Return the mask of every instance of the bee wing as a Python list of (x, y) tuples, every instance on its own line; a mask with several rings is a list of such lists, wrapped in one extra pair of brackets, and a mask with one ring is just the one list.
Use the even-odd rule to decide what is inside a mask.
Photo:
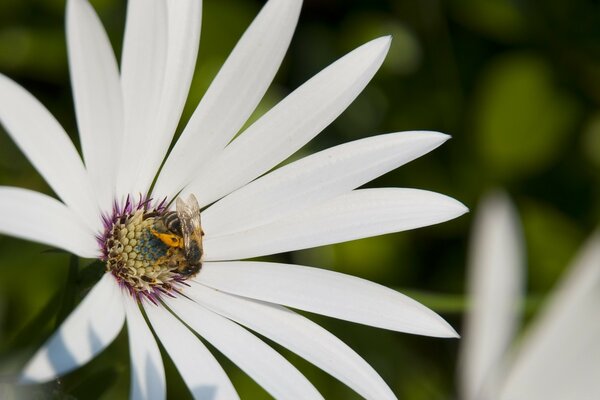
[(188, 249), (192, 247), (191, 242), (201, 240), (202, 234), (200, 212), (200, 208), (196, 197), (192, 194), (190, 194), (186, 202), (180, 198), (177, 198), (176, 203), (176, 211), (180, 221), (182, 230), (185, 248)]

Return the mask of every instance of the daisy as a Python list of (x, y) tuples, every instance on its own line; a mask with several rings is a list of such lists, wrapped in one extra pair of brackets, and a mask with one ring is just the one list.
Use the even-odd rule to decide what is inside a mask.
[(480, 208), (473, 233), (469, 279), (472, 308), (467, 318), (461, 352), (461, 363), (459, 368), (461, 397), (466, 400), (559, 400), (566, 399), (591, 400), (600, 398), (600, 346), (598, 340), (600, 333), (600, 319), (596, 313), (600, 300), (600, 234), (594, 234), (583, 247), (545, 303), (545, 307), (533, 321), (518, 344), (511, 345), (518, 326), (518, 310), (523, 299), (524, 269), (523, 242), (516, 213), (506, 195), (497, 193), (486, 197)]
[[(270, 171), (323, 130), (355, 99), (381, 65), (390, 45), (390, 37), (378, 38), (355, 49), (307, 81), (240, 134), (240, 130), (271, 83), (292, 37), (301, 6), (300, 0), (270, 0), (238, 42), (197, 107), (170, 154), (164, 159), (182, 112), (195, 65), (200, 31), (201, 5), (199, 0), (129, 0), (120, 70), (100, 20), (86, 0), (68, 0), (66, 18), (68, 54), (83, 161), (60, 124), (31, 94), (5, 76), (0, 76), (0, 122), (60, 199), (20, 188), (0, 187), (0, 232), (53, 246), (85, 258), (98, 258), (106, 264), (106, 273), (56, 332), (23, 369), (23, 382), (45, 382), (81, 366), (106, 348), (126, 324), (130, 346), (132, 398), (165, 398), (166, 381), (156, 337), (160, 340), (195, 398), (231, 399), (239, 397), (222, 368), (196, 335), (203, 337), (276, 398), (308, 399), (322, 397), (309, 381), (284, 358), (250, 331), (277, 342), (339, 379), (367, 399), (395, 398), (391, 390), (367, 363), (339, 339), (290, 308), (401, 332), (440, 337), (456, 337), (455, 331), (437, 314), (398, 292), (361, 279), (326, 270), (302, 266), (241, 260), (410, 229), (446, 221), (465, 213), (465, 207), (449, 197), (421, 190), (396, 188), (356, 189), (365, 183), (438, 147), (449, 137), (437, 132), (404, 132), (374, 136), (328, 149)], [(194, 229), (204, 250), (202, 259), (190, 257), (191, 249), (177, 201), (201, 207), (201, 228)]]

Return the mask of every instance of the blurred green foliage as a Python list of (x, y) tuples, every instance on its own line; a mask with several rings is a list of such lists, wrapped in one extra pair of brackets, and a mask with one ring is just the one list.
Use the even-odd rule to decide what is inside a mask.
[[(377, 36), (390, 34), (394, 37), (388, 58), (370, 85), (345, 113), (294, 158), (340, 143), (383, 132), (430, 129), (453, 134), (453, 139), (436, 151), (368, 185), (420, 187), (454, 196), (473, 209), (487, 188), (504, 186), (515, 200), (523, 221), (529, 258), (529, 312), (534, 312), (544, 295), (548, 293), (583, 240), (596, 226), (600, 213), (600, 112), (600, 3), (594, 1), (426, 0), (417, 2), (397, 0), (306, 0), (296, 34), (278, 77), (251, 119), (258, 117), (297, 86), (344, 53)], [(329, 268), (369, 279), (399, 289), (441, 312), (458, 329), (468, 303), (464, 296), (464, 270), (470, 214), (457, 220), (434, 227), (277, 256), (272, 259)], [(45, 247), (0, 235), (0, 398), (15, 396), (11, 378), (94, 281), (93, 267), (72, 264), (66, 254), (45, 252)], [(0, 70), (28, 88), (51, 110), (77, 143), (64, 40), (63, 0), (0, 0)], [(383, 377), (398, 395), (406, 399), (454, 399), (454, 378), (458, 341), (409, 336), (319, 317), (313, 318), (357, 350)], [(260, 8), (261, 1), (237, 0), (205, 0), (199, 61), (180, 129), (185, 123), (234, 44)], [(51, 384), (31, 388), (27, 393), (38, 398), (124, 398), (130, 389), (126, 331), (92, 363)], [(0, 183), (51, 192), (5, 134), (0, 132)], [(327, 399), (357, 398), (349, 389), (306, 362), (274, 345), (308, 376)], [(117, 0), (92, 0), (109, 33), (117, 56), (120, 52), (126, 4)], [(267, 398), (266, 393), (226, 359), (219, 356), (243, 398)], [(174, 366), (166, 359), (169, 398), (187, 398), (187, 391)]]
[(475, 131), (481, 155), (489, 165), (491, 170), (502, 176), (511, 177), (538, 171), (548, 165), (561, 151), (569, 134), (569, 129), (577, 119), (577, 104), (574, 99), (556, 90), (550, 67), (533, 55), (512, 53), (494, 60), (488, 67), (480, 81), (479, 96), (476, 107)]

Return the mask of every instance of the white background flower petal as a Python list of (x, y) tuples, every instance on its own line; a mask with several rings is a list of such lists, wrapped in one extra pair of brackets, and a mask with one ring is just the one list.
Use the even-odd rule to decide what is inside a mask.
[(585, 245), (560, 285), (549, 300), (547, 305), (517, 350), (516, 356), (507, 380), (504, 385), (500, 398), (504, 400), (517, 399), (542, 400), (558, 400), (567, 399), (592, 400), (600, 398), (600, 318), (598, 318), (598, 306), (600, 302), (600, 234), (596, 233)]
[(396, 398), (388, 386), (372, 367), (349, 347), (326, 330), (304, 317), (283, 307), (276, 305), (230, 295), (208, 287), (192, 282), (191, 286), (185, 289), (185, 294), (204, 306), (247, 327), (289, 349), (343, 382), (365, 398), (375, 400)]
[(125, 133), (121, 146), (120, 163), (118, 172), (117, 191), (120, 196), (132, 193), (146, 193), (138, 182), (142, 160), (141, 153), (145, 155), (146, 143), (155, 139), (151, 134), (155, 128), (162, 90), (167, 54), (167, 8), (165, 0), (130, 0), (128, 4), (121, 65), (121, 77), (125, 118)]
[(126, 315), (129, 343), (129, 349), (131, 360), (131, 376), (130, 399), (137, 400), (158, 400), (166, 398), (166, 381), (163, 363), (159, 349), (155, 339), (141, 313), (138, 304), (127, 291), (123, 291), (123, 297), (124, 307)]
[(320, 152), (280, 168), (254, 181), (222, 199), (205, 211), (202, 216), (204, 229), (213, 236), (243, 230), (274, 221), (292, 212), (297, 212), (305, 208), (345, 193), (366, 183), (387, 172), (415, 159), (441, 145), (449, 136), (435, 132), (403, 132), (372, 137), (340, 145)]
[(98, 209), (86, 171), (76, 149), (64, 130), (47, 109), (28, 92), (4, 75), (0, 74), (0, 122), (14, 141), (41, 175), (60, 198), (80, 216), (91, 229), (99, 229), (101, 225)]
[(389, 48), (390, 37), (382, 37), (367, 43), (351, 52), (326, 68), (301, 86), (279, 103), (252, 125), (230, 144), (214, 161), (198, 172), (197, 176), (183, 193), (196, 193), (201, 205), (207, 205), (238, 188), (267, 171), (291, 155), (329, 125), (357, 96), (371, 79), (382, 63)]
[(217, 361), (200, 340), (186, 327), (161, 305), (157, 306), (144, 302), (144, 308), (154, 330), (179, 371), (183, 379), (193, 395), (195, 399), (231, 400), (239, 398), (231, 382)]
[(124, 313), (120, 290), (111, 274), (105, 274), (102, 278), (59, 328), (45, 345), (40, 349), (26, 366), (20, 379), (24, 382), (44, 382), (50, 380), (86, 363), (111, 343), (120, 331), (124, 321)]
[(518, 310), (522, 299), (524, 259), (523, 239), (516, 214), (508, 198), (502, 193), (493, 193), (482, 201), (471, 237), (469, 268), (469, 288), (471, 308), (467, 317), (461, 349), (461, 364), (460, 373), (462, 397), (466, 400), (472, 400), (495, 397), (490, 392), (496, 384), (503, 365), (502, 361), (513, 338), (518, 320)]
[(98, 202), (103, 210), (109, 211), (115, 194), (116, 172), (116, 165), (123, 132), (123, 106), (119, 72), (113, 51), (105, 31), (98, 17), (87, 0), (69, 0), (67, 5), (66, 24), (68, 52), (74, 100), (83, 156)]
[(200, 274), (194, 279), (201, 284), (229, 293), (287, 306), (332, 317), (381, 328), (410, 333), (439, 337), (457, 337), (456, 333), (451, 326), (431, 310), (400, 293), (369, 281), (347, 275), (321, 269), (294, 265), (259, 262), (233, 262), (204, 263)]
[(25, 189), (10, 187), (0, 187), (0, 233), (57, 247), (65, 250), (84, 258), (94, 258), (98, 256), (99, 249), (93, 233), (73, 211), (59, 201), (46, 195)]
[(233, 322), (210, 311), (198, 304), (183, 298), (169, 299), (164, 299), (173, 312), (201, 336), (208, 341), (244, 371), (276, 399), (322, 399), (322, 397), (308, 380), (292, 365), (274, 350), (247, 330)]
[(151, 126), (152, 132), (146, 140), (147, 150), (144, 157), (140, 157), (141, 164), (141, 175), (138, 181), (134, 182), (138, 191), (146, 192), (156, 175), (170, 144), (182, 113), (194, 72), (200, 38), (202, 4), (201, 0), (179, 0), (167, 2), (168, 20), (168, 51), (159, 107), (155, 125)]
[(416, 228), (446, 221), (458, 217), (467, 211), (466, 207), (452, 198), (432, 192), (414, 189), (390, 188), (357, 190), (330, 200), (270, 224), (247, 230), (213, 237), (208, 229), (204, 243), (206, 261), (241, 259), (319, 246)]
[(212, 157), (219, 153), (244, 124), (266, 91), (280, 65), (293, 33), (297, 22), (301, 4), (300, 0), (277, 1), (271, 0), (263, 8), (254, 21), (246, 31), (209, 87), (163, 167), (155, 188), (156, 197), (172, 196), (189, 183), (193, 175), (202, 165), (206, 165)]

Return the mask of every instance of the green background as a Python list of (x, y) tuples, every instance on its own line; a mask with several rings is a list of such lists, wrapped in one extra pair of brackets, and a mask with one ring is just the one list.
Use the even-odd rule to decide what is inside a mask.
[[(528, 252), (528, 299), (523, 308), (532, 316), (586, 236), (594, 229), (599, 217), (600, 123), (600, 2), (591, 1), (427, 0), (417, 1), (306, 0), (298, 27), (279, 73), (253, 118), (262, 113), (300, 84), (346, 52), (375, 37), (390, 34), (394, 37), (387, 60), (366, 90), (330, 127), (293, 157), (299, 157), (327, 147), (374, 134), (406, 130), (439, 130), (454, 137), (439, 149), (367, 185), (424, 188), (450, 195), (475, 210), (479, 198), (490, 188), (504, 187), (514, 200), (523, 222)], [(129, 389), (129, 362), (125, 329), (113, 344), (90, 364), (52, 383), (19, 392), (10, 386), (16, 372), (88, 289), (102, 267), (77, 265), (64, 253), (48, 252), (46, 247), (0, 235), (0, 396), (32, 395), (38, 398), (125, 398)], [(465, 266), (472, 213), (442, 225), (272, 257), (276, 260), (323, 267), (363, 277), (405, 292), (441, 313), (460, 332), (462, 315), (469, 305), (464, 296)], [(21, 83), (46, 105), (77, 142), (64, 39), (64, 2), (55, 0), (0, 0), (0, 71)], [(455, 376), (459, 340), (435, 339), (385, 331), (336, 320), (311, 316), (361, 354), (382, 376), (398, 396), (407, 399), (456, 399)], [(205, 0), (199, 60), (180, 130), (238, 38), (259, 10), (262, 2), (245, 0)], [(0, 183), (52, 193), (4, 132), (0, 132)], [(328, 399), (358, 398), (351, 390), (303, 360), (282, 350)], [(116, 49), (120, 53), (126, 3), (115, 0), (92, 0)], [(219, 356), (243, 399), (269, 398), (267, 394), (230, 362)], [(185, 398), (190, 395), (167, 356), (168, 398)]]

